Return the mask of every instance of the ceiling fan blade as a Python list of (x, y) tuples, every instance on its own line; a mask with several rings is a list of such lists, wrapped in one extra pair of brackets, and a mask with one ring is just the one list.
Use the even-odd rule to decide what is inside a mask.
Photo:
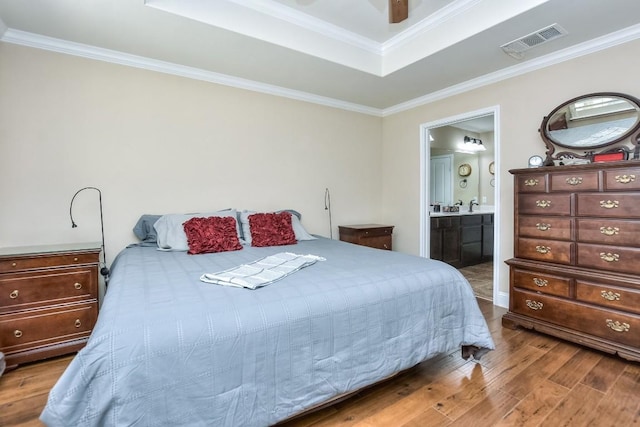
[(408, 18), (408, 0), (389, 0), (389, 23), (398, 23)]

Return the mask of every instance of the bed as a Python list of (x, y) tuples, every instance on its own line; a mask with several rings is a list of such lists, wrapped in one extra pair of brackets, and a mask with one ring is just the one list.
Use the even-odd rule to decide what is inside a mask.
[[(191, 255), (183, 251), (160, 251), (156, 246), (134, 245), (122, 250), (113, 263), (110, 281), (95, 328), (85, 348), (78, 353), (51, 392), (41, 419), (47, 426), (270, 426), (335, 398), (370, 385), (435, 356), (463, 347), (478, 357), (495, 346), (468, 282), (457, 270), (441, 262), (395, 252), (379, 250), (315, 236), (289, 245), (256, 247), (244, 244), (241, 250)], [(313, 255), (322, 260), (256, 290), (205, 283), (199, 279), (205, 273), (217, 272), (283, 252)]]

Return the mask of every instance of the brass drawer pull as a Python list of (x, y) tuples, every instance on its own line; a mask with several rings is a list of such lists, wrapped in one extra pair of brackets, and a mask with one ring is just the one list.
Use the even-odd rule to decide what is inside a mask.
[(73, 260), (75, 262), (76, 262), (80, 259), (78, 257), (74, 257)]
[(536, 200), (536, 205), (537, 207), (546, 208), (551, 206), (551, 201), (547, 200)]
[(525, 186), (536, 186), (539, 184), (539, 180), (537, 179), (530, 178), (525, 180), (524, 183)]
[(633, 174), (628, 175), (624, 174), (625, 175), (617, 175), (616, 174), (615, 179), (617, 183), (626, 184), (630, 183), (635, 181), (636, 176)]
[(74, 287), (76, 290), (80, 290), (82, 288), (82, 284), (78, 282), (77, 281), (74, 285)]
[(23, 333), (21, 330), (16, 330), (14, 331), (14, 335), (17, 339), (18, 338), (22, 337)]
[(614, 321), (610, 319), (606, 319), (606, 325), (611, 329), (617, 332), (627, 332), (631, 329), (629, 324), (624, 322), (622, 323), (618, 321)]
[(602, 252), (601, 254), (600, 252), (600, 258), (605, 261), (608, 262), (615, 262), (619, 261), (619, 254), (606, 253)]
[(81, 326), (81, 322), (80, 319), (76, 319), (75, 322), (75, 327), (78, 328)]
[(530, 300), (526, 300), (526, 304), (530, 309), (535, 310), (541, 310), (543, 307), (543, 303), (541, 302)]
[(583, 178), (581, 177), (572, 177), (566, 179), (566, 183), (570, 185), (574, 186), (582, 184), (583, 180)]
[(603, 298), (609, 301), (619, 301), (621, 296), (619, 293), (615, 293), (611, 291), (607, 291), (603, 290), (601, 292), (602, 299)]
[(618, 235), (620, 230), (618, 227), (606, 227), (602, 226), (604, 227), (600, 227), (600, 230), (601, 234), (608, 236), (611, 236)]
[(619, 208), (619, 201), (615, 200), (613, 201), (609, 200), (605, 201), (604, 200), (600, 201), (600, 207), (607, 209)]
[(10, 293), (9, 297), (12, 299), (16, 299), (19, 295), (19, 290), (14, 290)]
[(539, 231), (548, 231), (550, 228), (551, 230), (551, 224), (542, 223), (538, 223), (537, 222), (536, 227)]
[(537, 245), (536, 248), (536, 252), (540, 253), (541, 254), (547, 254), (551, 252), (551, 248), (547, 246)]
[(15, 263), (14, 261), (12, 264), (12, 267), (16, 267), (17, 265), (16, 261)]
[(544, 287), (548, 285), (548, 280), (544, 279), (536, 278), (534, 276), (533, 280), (534, 284), (539, 287)]

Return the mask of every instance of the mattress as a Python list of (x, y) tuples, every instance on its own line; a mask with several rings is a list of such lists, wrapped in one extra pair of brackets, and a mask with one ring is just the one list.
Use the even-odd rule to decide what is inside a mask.
[[(457, 270), (441, 262), (395, 252), (379, 250), (323, 238), (285, 246), (257, 248), (247, 246), (238, 251), (198, 255), (159, 251), (152, 247), (133, 246), (123, 250), (112, 264), (112, 274), (95, 328), (85, 348), (77, 354), (50, 393), (41, 421), (50, 426), (268, 426), (349, 391), (357, 390), (435, 356), (469, 345), (489, 350), (495, 346), (468, 282)], [(199, 280), (201, 274), (221, 271), (283, 251), (326, 258), (278, 281), (255, 290), (205, 283)]]

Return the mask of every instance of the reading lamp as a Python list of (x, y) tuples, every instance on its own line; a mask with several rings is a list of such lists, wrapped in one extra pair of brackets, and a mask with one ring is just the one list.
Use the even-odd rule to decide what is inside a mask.
[(74, 221), (72, 213), (73, 203), (76, 197), (81, 192), (85, 190), (93, 190), (97, 191), (99, 196), (100, 218), (101, 225), (102, 247), (102, 255), (103, 259), (102, 266), (100, 270), (100, 274), (104, 277), (106, 282), (108, 276), (110, 272), (106, 265), (106, 255), (104, 235), (104, 229), (103, 212), (101, 192), (98, 188), (94, 187), (84, 187), (77, 191), (74, 195), (71, 200), (69, 212), (70, 214), (71, 224), (72, 228), (77, 228), (77, 225)]

